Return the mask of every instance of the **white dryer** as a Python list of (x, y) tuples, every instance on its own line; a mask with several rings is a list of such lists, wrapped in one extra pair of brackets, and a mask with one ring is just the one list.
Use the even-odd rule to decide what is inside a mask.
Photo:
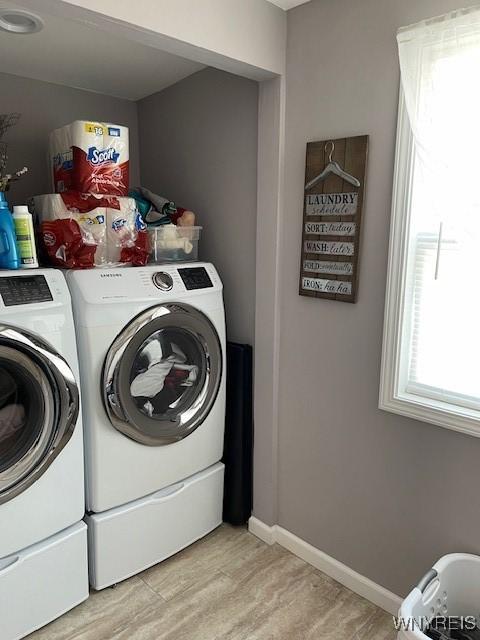
[(78, 368), (74, 329), (69, 292), (62, 272), (51, 269), (32, 272), (0, 271), (0, 623), (2, 640), (15, 640), (46, 624), (88, 597), (87, 552), (86, 525), (81, 521), (84, 513), (83, 439), (79, 407)]
[(68, 272), (67, 276), (75, 315), (82, 386), (84, 424), (86, 432), (87, 522), (89, 527), (90, 579), (93, 587), (99, 589), (124, 579), (162, 560), (198, 539), (220, 524), (222, 518), (223, 470), (222, 458), (225, 414), (225, 323), (221, 281), (213, 265), (202, 263)]

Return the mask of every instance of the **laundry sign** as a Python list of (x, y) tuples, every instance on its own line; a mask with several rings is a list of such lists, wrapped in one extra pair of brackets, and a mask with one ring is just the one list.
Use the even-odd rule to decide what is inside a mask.
[(333, 280), (314, 278), (310, 278), (304, 277), (302, 283), (303, 287), (307, 290), (321, 292), (339, 293), (341, 294), (350, 295), (352, 291), (352, 283), (338, 280)]
[(353, 215), (357, 212), (358, 198), (358, 193), (338, 193), (326, 194), (320, 193), (318, 194), (307, 194), (305, 197), (305, 209), (307, 215)]
[(328, 235), (351, 236), (355, 236), (356, 226), (356, 222), (307, 222), (305, 225), (305, 233), (309, 234)]
[(353, 264), (349, 262), (322, 261), (312, 260), (304, 260), (303, 265), (303, 272), (310, 272), (328, 274), (338, 274), (351, 275), (353, 272)]
[(308, 253), (315, 253), (336, 256), (354, 256), (354, 242), (339, 242), (323, 241), (306, 240), (304, 244), (304, 250)]
[(361, 223), (364, 197), (368, 146), (368, 135), (307, 143), (306, 156), (305, 187), (303, 210), (302, 244), (299, 289), (300, 295), (350, 302), (355, 302), (357, 298)]

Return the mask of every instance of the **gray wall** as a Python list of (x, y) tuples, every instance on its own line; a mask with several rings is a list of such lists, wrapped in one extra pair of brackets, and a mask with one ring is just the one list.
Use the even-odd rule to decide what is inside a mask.
[(48, 136), (52, 130), (78, 119), (107, 121), (128, 126), (130, 138), (130, 179), (132, 184), (138, 183), (139, 175), (137, 106), (135, 102), (12, 75), (0, 73), (1, 98), (0, 103), (0, 113), (21, 112), (22, 116), (18, 124), (8, 132), (5, 138), (9, 143), (9, 169), (14, 170), (25, 165), (29, 168), (29, 174), (13, 185), (8, 195), (10, 204), (24, 204), (28, 197), (50, 192), (49, 175), (47, 161)]
[[(193, 209), (198, 215), (198, 224), (205, 227), (200, 244), (201, 258), (216, 264), (224, 283), (228, 333), (229, 339), (254, 344), (256, 218), (258, 86), (256, 82), (213, 69), (206, 69), (156, 94), (136, 103), (99, 94), (1, 73), (2, 94), (0, 112), (20, 111), (23, 115), (17, 126), (10, 130), (6, 137), (9, 143), (9, 168), (28, 166), (30, 172), (12, 187), (7, 197), (11, 205), (25, 203), (29, 197), (50, 191), (47, 161), (48, 134), (54, 129), (77, 119), (112, 121), (130, 127), (130, 182), (133, 187), (141, 183), (158, 193), (165, 194), (182, 206)], [(139, 122), (140, 126), (142, 183), (140, 179)]]
[(254, 336), (257, 142), (258, 87), (255, 82), (213, 69), (205, 69), (138, 103), (142, 182), (144, 186), (175, 201), (180, 206), (191, 209), (197, 213), (197, 224), (204, 227), (200, 243), (200, 258), (215, 264), (223, 280), (227, 322), (228, 339), (253, 344)]
[[(283, 248), (281, 256), (283, 288), (281, 308), (280, 399), (278, 498), (280, 524), (320, 549), (395, 592), (403, 595), (440, 555), (453, 551), (480, 552), (480, 439), (383, 412), (377, 409), (399, 76), (395, 35), (398, 27), (463, 6), (463, 0), (315, 0), (288, 13), (286, 172)], [(369, 133), (370, 150), (361, 260), (359, 298), (357, 305), (301, 297), (297, 294), (306, 141)]]

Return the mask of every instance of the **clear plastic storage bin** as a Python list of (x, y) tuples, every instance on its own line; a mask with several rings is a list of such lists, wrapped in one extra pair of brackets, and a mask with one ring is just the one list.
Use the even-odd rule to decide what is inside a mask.
[(432, 618), (458, 618), (455, 623), (462, 624), (464, 629), (480, 624), (480, 557), (475, 555), (459, 553), (454, 553), (442, 557), (422, 579), (419, 583), (409, 594), (401, 605), (397, 621), (398, 635), (398, 640), (429, 640), (425, 633)]
[(173, 225), (163, 225), (153, 228), (148, 229), (150, 244), (150, 257), (149, 261), (152, 263), (159, 263), (171, 261), (194, 261), (198, 259), (198, 245), (200, 234), (202, 227), (197, 226), (184, 227)]

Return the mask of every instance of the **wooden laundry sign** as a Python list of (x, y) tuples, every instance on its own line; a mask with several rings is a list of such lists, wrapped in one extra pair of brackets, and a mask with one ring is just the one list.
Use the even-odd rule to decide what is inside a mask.
[(305, 225), (305, 232), (308, 234), (354, 236), (356, 229), (356, 222), (307, 222)]
[(360, 236), (365, 184), (368, 147), (368, 135), (307, 143), (306, 156), (305, 187), (299, 293), (306, 296), (323, 298), (356, 303), (358, 283)]
[(333, 193), (331, 194), (315, 194), (306, 196), (306, 215), (351, 215), (356, 213), (358, 204), (358, 193)]

